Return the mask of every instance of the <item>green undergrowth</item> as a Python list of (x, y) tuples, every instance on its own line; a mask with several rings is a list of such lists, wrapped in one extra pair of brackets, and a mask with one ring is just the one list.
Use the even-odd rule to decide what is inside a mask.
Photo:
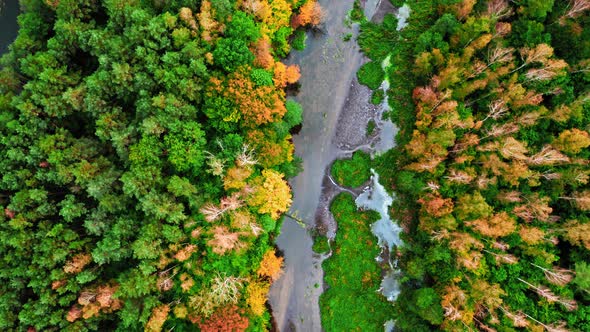
[(296, 50), (301, 51), (305, 49), (306, 45), (307, 36), (305, 30), (299, 29), (294, 33), (294, 37), (292, 41), (291, 46)]
[(378, 89), (384, 80), (385, 74), (379, 62), (371, 61), (362, 65), (357, 73), (358, 80), (361, 84), (365, 85), (371, 89), (374, 90)]
[(362, 22), (366, 21), (366, 19), (360, 0), (355, 0), (354, 4), (353, 5), (353, 9), (349, 12), (349, 16), (352, 22)]
[(320, 305), (323, 330), (328, 331), (378, 331), (383, 329), (383, 323), (391, 317), (393, 307), (377, 291), (380, 285), (381, 275), (381, 268), (375, 263), (375, 258), (379, 253), (376, 239), (370, 229), (370, 225), (379, 218), (378, 213), (372, 211), (366, 212), (358, 212), (353, 197), (347, 193), (341, 193), (333, 200), (330, 209), (335, 218), (338, 225), (338, 230), (333, 245), (333, 255), (322, 264), (325, 275), (325, 280), (329, 287), (320, 297)]
[(372, 119), (370, 119), (367, 124), (366, 131), (366, 135), (368, 136), (372, 135), (375, 129), (376, 125), (375, 121)]
[(320, 235), (319, 235), (314, 238), (314, 242), (312, 248), (315, 253), (322, 254), (329, 252), (330, 248), (329, 240), (326, 236)]
[(370, 155), (362, 151), (356, 151), (353, 155), (351, 159), (346, 159), (336, 160), (332, 166), (331, 173), (334, 179), (338, 184), (346, 187), (355, 188), (360, 186), (370, 178), (370, 174), (371, 160)]
[(370, 102), (374, 105), (380, 105), (383, 101), (384, 97), (384, 93), (382, 89), (378, 89), (373, 91)]

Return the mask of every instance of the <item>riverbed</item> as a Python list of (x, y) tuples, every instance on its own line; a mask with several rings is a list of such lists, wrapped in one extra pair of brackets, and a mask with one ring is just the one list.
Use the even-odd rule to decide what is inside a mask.
[[(301, 89), (294, 99), (303, 105), (304, 111), (303, 125), (299, 134), (294, 136), (295, 153), (303, 159), (303, 171), (290, 181), (294, 196), (290, 214), (303, 221), (305, 227), (288, 218), (284, 223), (276, 244), (285, 256), (284, 274), (271, 288), (269, 299), (277, 329), (282, 332), (297, 331), (321, 331), (319, 297), (323, 290), (323, 273), (321, 267), (322, 257), (313, 252), (310, 231), (315, 228), (318, 212), (325, 207), (326, 194), (322, 195), (322, 182), (326, 180), (324, 176), (329, 165), (346, 152), (341, 139), (335, 139), (338, 133), (342, 133), (342, 126), (349, 126), (352, 136), (364, 137), (364, 129), (373, 109), (367, 104), (370, 91), (361, 89), (356, 82), (356, 72), (364, 59), (354, 39), (358, 33), (358, 25), (345, 22), (346, 15), (353, 5), (354, 0), (319, 0), (326, 12), (320, 32), (309, 32), (306, 50), (299, 52), (293, 52), (286, 62), (297, 64), (301, 67)], [(370, 18), (379, 6), (380, 0), (365, 1), (366, 13)], [(350, 33), (354, 37), (346, 42), (344, 37)], [(352, 119), (342, 119), (343, 113), (348, 113), (343, 117)]]

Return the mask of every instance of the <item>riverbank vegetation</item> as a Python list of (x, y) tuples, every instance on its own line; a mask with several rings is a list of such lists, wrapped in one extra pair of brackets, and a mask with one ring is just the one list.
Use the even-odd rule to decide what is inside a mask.
[(339, 159), (334, 162), (331, 168), (331, 174), (334, 179), (339, 185), (351, 188), (356, 188), (368, 181), (371, 175), (370, 169), (371, 159), (370, 155), (368, 153), (361, 151), (355, 151), (350, 159)]
[(276, 0), (165, 1), (23, 0), (19, 35), (0, 63), (0, 211), (0, 330), (55, 331), (162, 331), (261, 331), (270, 327), (266, 297), (270, 284), (279, 277), (283, 258), (277, 257), (272, 244), (280, 226), (281, 216), (291, 204), (291, 194), (285, 178), (298, 172), (289, 130), (301, 122), (302, 108), (285, 97), (285, 88), (299, 79), (299, 68), (278, 61), (290, 51), (288, 40), (294, 29), (319, 23), (322, 13), (316, 1)]
[(374, 259), (381, 253), (377, 243), (377, 239), (371, 231), (371, 224), (379, 219), (379, 214), (373, 211), (359, 212), (352, 196), (347, 193), (341, 193), (331, 202), (330, 210), (339, 226), (332, 244), (332, 256), (323, 262), (322, 266), (325, 274), (325, 281), (328, 287), (320, 298), (320, 304), (322, 316), (322, 326), (325, 331), (378, 331), (383, 329), (383, 324), (388, 318), (388, 314), (391, 310), (391, 304), (378, 292), (381, 280), (381, 269)]
[(358, 41), (365, 54), (378, 64), (390, 55), (391, 64), (386, 71), (391, 83), (388, 93), (392, 118), (400, 128), (397, 147), (375, 161), (378, 173), (398, 197), (394, 213), (407, 230), (400, 265), (403, 271), (402, 292), (395, 304), (396, 331), (466, 330), (495, 331), (531, 330), (536, 331), (590, 330), (588, 271), (586, 262), (590, 261), (589, 203), (590, 109), (588, 65), (590, 57), (590, 3), (584, 0), (560, 1), (430, 1), (407, 1), (411, 9), (408, 27), (398, 32), (396, 18), (390, 15), (380, 24), (365, 23)]

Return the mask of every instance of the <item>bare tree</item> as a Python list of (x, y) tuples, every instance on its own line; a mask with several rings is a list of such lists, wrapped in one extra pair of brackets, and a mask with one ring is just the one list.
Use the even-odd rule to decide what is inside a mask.
[(548, 269), (535, 264), (531, 263), (531, 265), (535, 266), (543, 271), (545, 275), (547, 280), (551, 283), (559, 286), (563, 286), (567, 284), (573, 280), (574, 276), (573, 271), (565, 269), (559, 267), (555, 267), (552, 269)]
[(255, 157), (254, 150), (250, 149), (248, 145), (244, 144), (246, 145), (243, 145), (242, 150), (238, 155), (236, 158), (236, 162), (237, 166), (241, 167), (246, 166), (255, 165), (259, 162), (258, 161)]
[(511, 7), (506, 0), (492, 0), (488, 1), (488, 5), (487, 12), (493, 20), (499, 20), (511, 16), (513, 13), (512, 7)]

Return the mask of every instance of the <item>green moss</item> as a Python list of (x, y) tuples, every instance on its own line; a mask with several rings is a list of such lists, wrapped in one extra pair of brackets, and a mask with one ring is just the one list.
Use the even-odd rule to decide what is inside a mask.
[(363, 64), (357, 73), (357, 76), (360, 83), (368, 87), (373, 90), (379, 88), (383, 81), (385, 76), (385, 74), (379, 63), (374, 61)]
[(331, 169), (331, 173), (336, 182), (341, 185), (352, 188), (356, 188), (366, 182), (370, 177), (371, 160), (369, 154), (360, 151), (356, 151), (353, 155), (351, 159), (344, 159), (335, 161)]
[(291, 45), (295, 50), (301, 51), (305, 49), (306, 45), (307, 36), (305, 30), (301, 29), (300, 29), (295, 32)]
[(329, 287), (320, 297), (320, 305), (323, 329), (328, 332), (333, 331), (378, 331), (383, 329), (383, 323), (392, 316), (393, 306), (384, 297), (377, 292), (380, 286), (381, 271), (374, 258), (380, 253), (376, 240), (370, 229), (370, 225), (380, 217), (374, 212), (358, 212), (351, 194), (344, 193), (337, 196), (333, 201), (330, 209), (338, 224), (338, 230), (333, 245), (334, 254), (322, 264), (325, 274), (325, 280)]
[(328, 238), (324, 236), (318, 236), (314, 238), (313, 248), (312, 246), (313, 251), (319, 254), (321, 254), (329, 252), (330, 248), (330, 246)]
[(368, 136), (372, 135), (376, 126), (376, 124), (374, 120), (372, 119), (368, 121), (366, 131), (366, 135)]
[(378, 89), (374, 91), (371, 97), (371, 103), (375, 105), (379, 105), (383, 102), (384, 98), (384, 93), (382, 89)]
[(360, 0), (355, 0), (354, 4), (353, 5), (353, 9), (349, 12), (349, 16), (352, 22), (361, 22), (366, 21), (366, 17), (364, 16), (364, 12), (360, 2)]

